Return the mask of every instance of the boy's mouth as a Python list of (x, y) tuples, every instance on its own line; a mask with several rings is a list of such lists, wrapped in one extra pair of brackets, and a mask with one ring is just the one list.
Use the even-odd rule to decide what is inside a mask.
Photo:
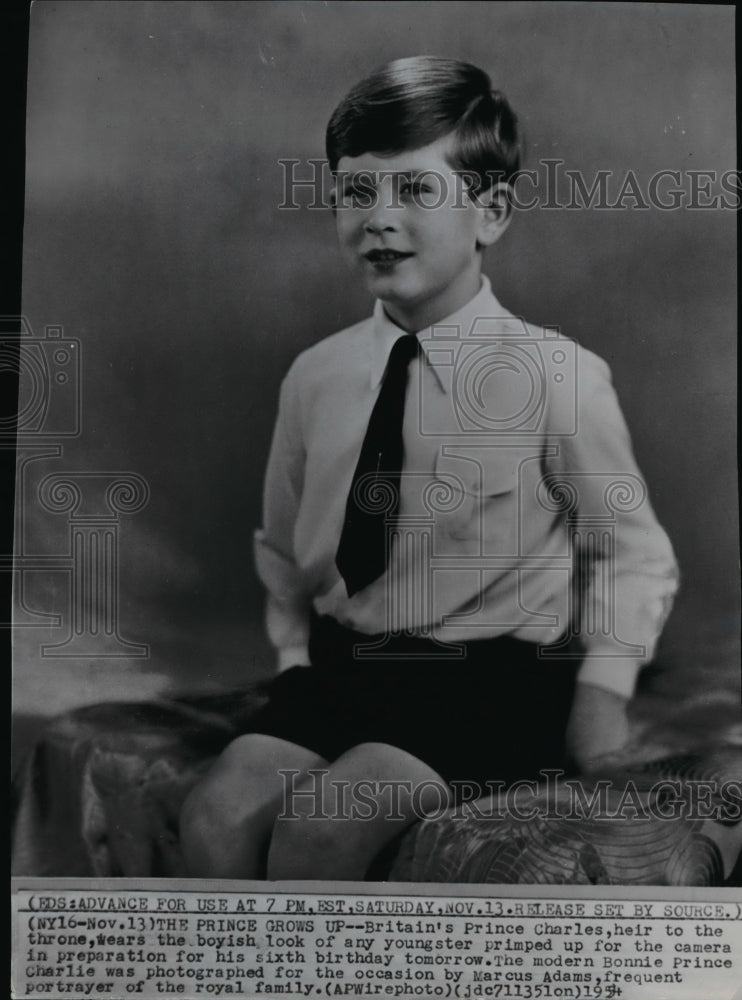
[(374, 265), (381, 266), (387, 266), (395, 264), (414, 255), (408, 252), (404, 252), (388, 249), (373, 249), (363, 255), (365, 259)]

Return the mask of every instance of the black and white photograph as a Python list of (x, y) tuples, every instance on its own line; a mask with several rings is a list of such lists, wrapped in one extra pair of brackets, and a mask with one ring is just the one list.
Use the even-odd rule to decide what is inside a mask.
[[(550, 2), (223, 2), (219, 0), (39, 0), (30, 8), (22, 314), (3, 318), (3, 364), (18, 371), (17, 419), (3, 425), (3, 447), (16, 447), (14, 548), (2, 562), (13, 583), (13, 872), (24, 885), (177, 886), (181, 891), (316, 889), (430, 899), (527, 893), (529, 926), (482, 923), (511, 909), (465, 910), (436, 926), (349, 920), (338, 895), (338, 941), (303, 949), (301, 939), (212, 940), (217, 962), (248, 963), (231, 978), (197, 979), (185, 950), (87, 959), (24, 943), (16, 996), (73, 992), (106, 963), (152, 968), (129, 989), (96, 981), (99, 995), (310, 993), (311, 950), (323, 994), (355, 983), (362, 994), (524, 997), (579, 996), (623, 997), (692, 997), (703, 974), (730, 1000), (738, 980), (742, 855), (742, 742), (736, 410), (737, 230), (734, 16), (732, 5)], [(642, 911), (594, 903), (638, 939), (565, 973), (564, 931), (533, 923), (546, 899), (624, 900), (630, 888), (642, 900), (675, 899), (683, 943), (625, 922)], [(456, 955), (479, 937), (490, 972), (472, 971)], [(587, 947), (612, 951), (610, 922)], [(454, 957), (427, 970), (425, 949)]]

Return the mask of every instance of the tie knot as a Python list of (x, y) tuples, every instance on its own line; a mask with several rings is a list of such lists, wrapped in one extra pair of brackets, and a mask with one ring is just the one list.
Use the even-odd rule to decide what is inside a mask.
[(389, 363), (390, 367), (402, 364), (407, 365), (418, 353), (420, 346), (417, 336), (413, 334), (404, 334), (396, 340), (391, 351)]

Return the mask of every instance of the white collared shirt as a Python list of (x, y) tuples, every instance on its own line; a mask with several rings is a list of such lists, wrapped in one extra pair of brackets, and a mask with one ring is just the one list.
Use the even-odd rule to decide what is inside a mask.
[(529, 326), (499, 305), (485, 277), (481, 291), (461, 310), (417, 334), (423, 352), (410, 363), (404, 422), (404, 467), (400, 485), (400, 505), (387, 573), (349, 599), (335, 562), (350, 484), (392, 346), (404, 332), (389, 319), (378, 302), (373, 316), (314, 345), (296, 358), (283, 383), (265, 483), (263, 528), (255, 533), (257, 571), (268, 592), (268, 635), (278, 651), (279, 669), (307, 662), (309, 607), (359, 632), (376, 635), (401, 628), (451, 644), (505, 634), (549, 645), (577, 628), (588, 656), (578, 679), (630, 696), (640, 667), (651, 658), (677, 588), (677, 569), (671, 546), (653, 513), (605, 362), (554, 331)]

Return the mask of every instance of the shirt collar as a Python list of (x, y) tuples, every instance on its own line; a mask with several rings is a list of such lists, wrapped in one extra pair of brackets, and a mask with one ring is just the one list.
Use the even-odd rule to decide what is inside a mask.
[[(513, 318), (499, 303), (492, 291), (490, 281), (486, 276), (482, 276), (482, 285), (478, 293), (460, 309), (429, 327), (415, 333), (421, 344), (429, 366), (435, 373), (441, 388), (448, 391), (450, 387), (450, 378), (440, 369), (440, 360), (445, 353), (435, 349), (446, 341), (459, 340), (471, 332), (474, 322), (485, 317), (489, 320), (505, 320)], [(393, 345), (405, 332), (388, 317), (381, 301), (377, 299), (374, 310), (372, 346), (370, 360), (370, 384), (372, 389), (377, 389), (383, 377)]]

